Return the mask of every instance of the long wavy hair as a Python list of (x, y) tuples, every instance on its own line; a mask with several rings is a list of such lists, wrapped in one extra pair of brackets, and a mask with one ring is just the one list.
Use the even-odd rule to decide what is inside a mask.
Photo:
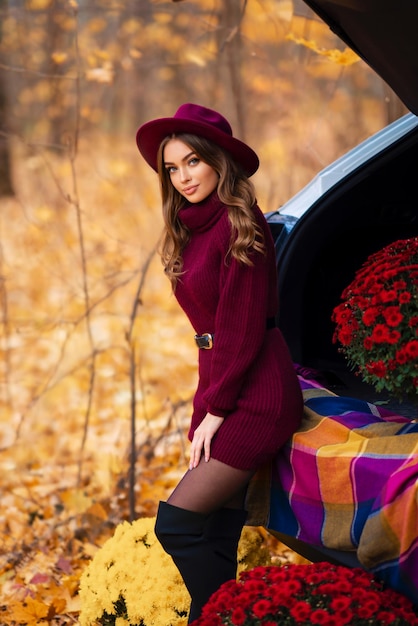
[(227, 206), (228, 215), (232, 228), (230, 245), (225, 256), (225, 263), (230, 255), (242, 264), (253, 265), (250, 256), (251, 252), (265, 253), (263, 232), (256, 222), (252, 208), (256, 201), (254, 186), (237, 163), (221, 148), (209, 140), (192, 134), (182, 134), (167, 136), (161, 143), (158, 154), (158, 171), (160, 182), (162, 201), (162, 208), (165, 230), (161, 246), (161, 257), (164, 268), (174, 290), (178, 279), (183, 273), (182, 251), (190, 239), (190, 232), (178, 218), (179, 210), (185, 205), (185, 199), (173, 186), (169, 173), (164, 165), (164, 148), (171, 139), (178, 138), (193, 150), (200, 159), (213, 168), (219, 177), (217, 191), (220, 201)]

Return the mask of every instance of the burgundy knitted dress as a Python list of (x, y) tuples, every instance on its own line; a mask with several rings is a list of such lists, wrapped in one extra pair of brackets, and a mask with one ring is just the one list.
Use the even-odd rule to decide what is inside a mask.
[(253, 209), (258, 223), (264, 232), (267, 255), (253, 252), (251, 256), (254, 266), (241, 264), (231, 257), (225, 262), (225, 256), (230, 244), (231, 228), (226, 209), (215, 192), (201, 202), (187, 205), (179, 211), (179, 219), (191, 230), (191, 238), (183, 252), (184, 272), (177, 284), (175, 295), (197, 334), (214, 333), (214, 344), (211, 350), (199, 349), (199, 380), (194, 399), (189, 440), (193, 439), (193, 432), (208, 412), (226, 418), (211, 443), (211, 457), (238, 469), (256, 469), (272, 458), (300, 424), (303, 406), (301, 392), (289, 352), (279, 329), (266, 329), (267, 319), (276, 317), (278, 305), (278, 297), (274, 245), (265, 217), (256, 205)]

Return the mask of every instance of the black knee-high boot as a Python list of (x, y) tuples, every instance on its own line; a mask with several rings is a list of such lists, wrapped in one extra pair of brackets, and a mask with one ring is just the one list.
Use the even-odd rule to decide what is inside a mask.
[(172, 558), (178, 568), (191, 597), (191, 605), (189, 619), (189, 624), (199, 617), (202, 609), (212, 594), (225, 582), (236, 577), (237, 561), (237, 548), (242, 529), (247, 515), (246, 511), (233, 509), (221, 509), (210, 515), (206, 515), (186, 510), (169, 504), (165, 502), (160, 502), (155, 528), (156, 534), (163, 548)]

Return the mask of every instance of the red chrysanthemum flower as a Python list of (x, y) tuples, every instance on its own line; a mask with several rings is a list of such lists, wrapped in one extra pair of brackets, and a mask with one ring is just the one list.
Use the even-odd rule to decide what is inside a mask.
[(379, 308), (377, 307), (369, 307), (364, 311), (362, 315), (362, 319), (363, 323), (367, 326), (369, 326), (375, 322), (379, 314)]
[(411, 293), (405, 291), (399, 294), (399, 303), (402, 304), (406, 304), (410, 302), (412, 298)]
[(329, 614), (326, 610), (319, 608), (312, 612), (310, 616), (310, 620), (311, 624), (328, 624), (329, 622)]
[(380, 300), (382, 303), (386, 303), (394, 301), (397, 297), (397, 293), (396, 290), (384, 290), (380, 292)]
[(221, 612), (230, 607), (232, 602), (232, 596), (228, 593), (223, 592), (217, 596), (216, 603), (216, 611)]
[(350, 606), (351, 604), (351, 600), (349, 597), (345, 596), (339, 596), (341, 597), (337, 597), (332, 600), (330, 605), (333, 610), (337, 612), (343, 611), (347, 610)]
[(365, 337), (363, 341), (363, 345), (365, 350), (371, 350), (373, 346), (373, 342), (374, 343), (370, 337)]
[(396, 330), (393, 330), (389, 332), (389, 334), (387, 342), (390, 344), (398, 344), (401, 338), (401, 334), (400, 332)]
[(353, 318), (352, 313), (350, 309), (344, 305), (341, 305), (335, 309), (335, 316), (338, 323), (342, 322), (346, 322)]
[(418, 340), (410, 340), (405, 346), (405, 351), (410, 359), (417, 359), (418, 357)]
[(408, 357), (404, 346), (401, 349), (396, 352), (395, 357), (396, 362), (400, 365), (403, 365), (408, 363)]
[(397, 327), (402, 321), (404, 316), (402, 314), (398, 306), (390, 306), (383, 309), (382, 314), (388, 326), (393, 327)]
[(388, 327), (384, 324), (377, 324), (373, 329), (371, 336), (371, 340), (376, 343), (387, 343), (390, 335), (390, 331)]
[(291, 579), (289, 580), (284, 582), (283, 584), (285, 589), (289, 594), (296, 593), (300, 590), (301, 586), (301, 582), (299, 580), (295, 579)]
[(332, 318), (336, 325), (333, 341), (339, 343), (344, 354), (353, 368), (357, 368), (365, 381), (373, 384), (378, 391), (386, 390), (394, 396), (400, 398), (417, 395), (416, 383), (418, 362), (418, 254), (418, 236), (410, 239), (396, 241), (378, 252), (370, 256), (356, 274), (351, 284), (344, 289), (342, 296), (342, 302), (335, 307)]
[(376, 614), (377, 623), (385, 624), (389, 624), (395, 621), (397, 616), (393, 613), (389, 611), (381, 611)]
[[(202, 617), (195, 621), (192, 626), (274, 626), (285, 624), (292, 626), (314, 624), (333, 626), (340, 626), (353, 623), (364, 626), (377, 616), (378, 622), (390, 626), (418, 626), (418, 616), (409, 600), (392, 589), (387, 589), (368, 572), (360, 569), (351, 569), (326, 563), (315, 563), (308, 565), (271, 566), (259, 567), (254, 570), (241, 573), (239, 580), (227, 583), (214, 594), (203, 610)], [(222, 597), (222, 605), (227, 595), (231, 598), (231, 605), (222, 611), (218, 610), (218, 596)], [(247, 606), (249, 595), (246, 588), (250, 585), (253, 589), (251, 592), (252, 602)], [(258, 588), (259, 592), (254, 591), (254, 587)], [(262, 581), (264, 586), (258, 584)]]
[(366, 369), (368, 373), (379, 378), (383, 378), (386, 375), (387, 371), (386, 364), (381, 360), (377, 362), (371, 362), (366, 364)]
[(231, 617), (231, 619), (233, 626), (243, 626), (245, 622), (246, 618), (246, 614), (242, 607), (241, 606), (237, 606), (233, 611)]
[(344, 331), (342, 330), (338, 332), (338, 339), (341, 344), (345, 346), (347, 346), (351, 344), (353, 337), (353, 333), (351, 329), (345, 329)]
[(298, 601), (293, 604), (290, 609), (290, 615), (295, 618), (296, 623), (306, 622), (311, 614), (311, 605), (307, 601), (303, 600), (302, 601)]
[(256, 617), (261, 618), (259, 619), (266, 617), (271, 611), (271, 602), (267, 600), (262, 599), (255, 602), (255, 603), (252, 608), (252, 614)]
[(366, 602), (366, 603), (358, 607), (358, 611), (357, 612), (359, 617), (366, 619), (369, 619), (373, 617), (376, 613), (379, 608), (380, 608), (378, 604), (374, 602)]

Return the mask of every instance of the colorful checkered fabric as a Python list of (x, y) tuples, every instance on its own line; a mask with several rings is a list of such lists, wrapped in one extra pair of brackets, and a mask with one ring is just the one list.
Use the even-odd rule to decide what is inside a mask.
[(270, 506), (269, 528), (292, 536), (314, 546), (324, 547), (339, 551), (356, 551), (357, 557), (363, 566), (389, 585), (409, 596), (414, 602), (418, 603), (418, 423), (381, 407), (353, 398), (337, 396), (317, 383), (299, 377), (304, 397), (304, 416), (301, 426), (277, 457), (273, 467)]

